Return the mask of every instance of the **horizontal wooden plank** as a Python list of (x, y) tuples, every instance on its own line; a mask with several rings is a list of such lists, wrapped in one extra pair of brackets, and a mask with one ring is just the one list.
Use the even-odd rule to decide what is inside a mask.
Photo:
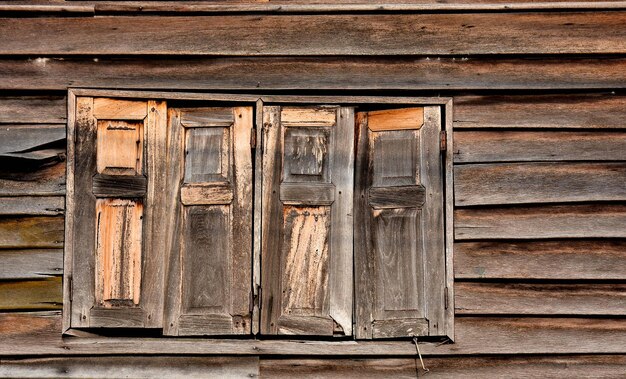
[(61, 358), (21, 359), (3, 359), (0, 366), (0, 377), (43, 378), (133, 378), (159, 377), (164, 378), (205, 378), (209, 377), (220, 378), (251, 378), (259, 376), (259, 357), (178, 357), (174, 356), (152, 357), (122, 356), (124, 357), (83, 357)]
[(21, 152), (26, 150), (30, 151), (39, 149), (43, 149), (48, 146), (56, 143), (61, 146), (64, 146), (66, 137), (65, 125), (59, 124), (35, 124), (21, 125), (18, 124), (14, 125), (8, 125), (0, 127), (0, 156), (7, 153), (12, 153)]
[(182, 204), (187, 205), (209, 205), (228, 204), (232, 203), (234, 194), (233, 193), (233, 189), (231, 185), (183, 185), (181, 188), (180, 196)]
[(45, 278), (51, 276), (60, 276), (63, 272), (63, 251), (60, 249), (29, 249), (25, 250), (0, 250), (0, 280), (35, 279)]
[(18, 197), (0, 197), (0, 215), (59, 215), (64, 213), (65, 199), (63, 196), (45, 197), (22, 196)]
[(66, 120), (66, 100), (65, 96), (0, 96), (0, 123), (7, 124), (37, 124), (47, 124), (64, 123)]
[(456, 282), (455, 287), (455, 314), (459, 315), (497, 315), (567, 315), (622, 316), (626, 315), (626, 285), (622, 284), (544, 284), (478, 283)]
[(508, 131), (504, 130), (492, 131), (480, 131), (458, 130), (454, 132), (454, 163), (510, 162), (537, 161), (626, 161), (626, 132), (620, 131)]
[(505, 242), (471, 242), (455, 243), (454, 248), (454, 261), (455, 279), (525, 279), (548, 280), (626, 280), (626, 240), (559, 240), (557, 241)]
[(10, 216), (0, 218), (0, 249), (35, 248), (59, 248), (63, 247), (64, 233), (64, 217), (58, 216), (20, 217)]
[(569, 128), (582, 128), (587, 129), (606, 128), (624, 128), (623, 115), (623, 110), (626, 105), (626, 96), (599, 94), (592, 95), (536, 95), (514, 96), (467, 96), (455, 98), (454, 117), (454, 128)]
[(505, 163), (457, 165), (454, 169), (455, 206), (461, 206), (540, 203), (588, 202), (595, 201), (617, 201), (626, 200), (626, 162), (618, 163)]
[[(9, 331), (0, 335), (0, 356), (76, 355), (139, 354), (157, 354), (180, 355), (186, 354), (265, 355), (319, 356), (339, 355), (348, 356), (402, 356), (415, 357), (415, 345), (410, 341), (338, 341), (195, 339), (182, 338), (100, 337), (61, 338), (61, 316), (60, 312), (42, 312), (38, 313), (0, 313), (0, 330)], [(602, 353), (626, 354), (626, 318), (547, 318), (531, 317), (519, 318), (497, 317), (458, 317), (455, 321), (456, 336), (454, 344), (420, 343), (422, 355), (520, 354), (577, 354)]]
[[(514, 13), (510, 14), (490, 13), (343, 15), (269, 15), (169, 17), (166, 24), (161, 17), (146, 16), (139, 19), (129, 16), (82, 18), (7, 18), (0, 20), (0, 55), (196, 55), (229, 56), (398, 55), (482, 55), (505, 54), (617, 54), (626, 52), (626, 29), (623, 22), (625, 13), (621, 11), (608, 12)], [(151, 38), (146, 44), (146, 34), (157, 33), (160, 38)]]
[(33, 195), (43, 196), (60, 195), (65, 194), (66, 185), (65, 180), (66, 161), (62, 161), (43, 166), (17, 165), (10, 167), (11, 171), (4, 171), (0, 167), (0, 196), (10, 196)]
[(96, 174), (93, 178), (92, 184), (93, 184), (92, 190), (94, 195), (98, 197), (142, 197), (145, 195), (147, 186), (147, 178), (142, 175), (118, 175)]
[(0, 281), (0, 310), (44, 310), (61, 309), (63, 300), (62, 297), (62, 277), (56, 277), (43, 280), (17, 281)]
[(426, 196), (425, 188), (421, 185), (413, 185), (411, 186), (387, 187), (371, 187), (369, 190), (368, 201), (370, 206), (375, 209), (412, 207), (420, 207), (424, 204)]
[(424, 359), (424, 365), (429, 371), (425, 373), (418, 359), (409, 358), (331, 359), (283, 359), (277, 358), (260, 360), (260, 377), (277, 378), (308, 378), (327, 379), (339, 377), (349, 379), (401, 378), (412, 379), (417, 377), (469, 379), (480, 378), (558, 378), (577, 377), (610, 378), (620, 377), (626, 371), (626, 356), (584, 356), (564, 356), (542, 357), (535, 356), (519, 357), (434, 357)]
[(566, 206), (557, 206), (501, 208), (477, 209), (458, 209), (454, 211), (455, 233), (455, 239), (460, 240), (493, 239), (536, 239), (559, 238), (626, 238), (626, 205), (576, 205)]
[[(76, 58), (4, 59), (0, 60), (0, 89), (39, 90), (65, 90), (70, 87), (159, 89), (246, 90), (251, 91), (304, 89), (351, 90), (415, 90), (502, 89), (599, 89), (626, 87), (626, 58), (594, 58), (576, 59), (568, 58), (522, 59), (466, 58), (350, 57), (291, 58), (285, 57), (233, 58), (146, 58), (100, 58), (96, 59)], [(571, 118), (563, 113), (553, 121), (552, 114), (559, 112), (553, 101), (544, 96), (544, 105), (532, 112), (528, 110), (528, 98), (516, 106), (517, 101), (503, 99), (511, 111), (512, 118), (506, 118), (509, 113), (489, 108), (495, 105), (467, 98), (468, 106), (464, 107), (464, 102), (459, 102), (460, 110), (455, 107), (456, 127), (473, 124), (498, 125), (522, 125), (533, 120), (540, 124), (563, 126), (580, 125), (620, 127), (620, 104), (609, 104), (595, 113), (581, 106)], [(478, 110), (490, 111), (484, 118)], [(473, 109), (472, 101), (482, 106)]]

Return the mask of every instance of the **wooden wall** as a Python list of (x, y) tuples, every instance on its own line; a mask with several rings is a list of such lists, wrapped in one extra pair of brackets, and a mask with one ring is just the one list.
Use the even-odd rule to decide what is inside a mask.
[[(342, 357), (333, 358), (317, 344), (260, 341), (220, 349), (200, 340), (180, 341), (175, 352), (163, 348), (158, 340), (113, 338), (109, 344), (86, 338), (78, 342), (60, 339), (65, 152), (66, 90), (70, 87), (311, 94), (443, 95), (454, 97), (455, 286), (456, 344), (421, 348), (431, 377), (618, 377), (626, 372), (626, 2), (448, 1), (390, 1), (384, 5), (374, 3), (320, 4), (313, 2), (184, 2), (168, 8), (164, 3), (57, 1), (0, 1), (0, 339), (0, 376), (75, 377), (92, 376), (96, 369), (101, 376), (137, 375), (141, 372), (172, 376), (216, 375), (282, 377), (303, 376), (416, 377), (415, 347), (408, 342), (344, 347)], [(228, 356), (199, 357), (223, 352)]]

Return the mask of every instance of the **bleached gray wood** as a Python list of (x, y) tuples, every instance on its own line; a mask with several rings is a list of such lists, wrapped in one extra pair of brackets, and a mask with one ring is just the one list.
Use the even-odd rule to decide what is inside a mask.
[(8, 280), (43, 279), (52, 276), (59, 276), (63, 274), (63, 253), (62, 249), (24, 249), (20, 250), (0, 250), (0, 261), (3, 265), (0, 265), (0, 280)]
[(64, 213), (65, 201), (64, 197), (60, 196), (49, 197), (47, 196), (21, 196), (17, 197), (0, 197), (0, 215), (61, 215)]

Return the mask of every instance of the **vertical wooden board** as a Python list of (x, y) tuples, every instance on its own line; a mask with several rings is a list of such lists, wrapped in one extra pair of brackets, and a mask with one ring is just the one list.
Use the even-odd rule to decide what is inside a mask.
[(253, 303), (252, 326), (252, 333), (256, 335), (260, 330), (260, 316), (261, 268), (261, 258), (262, 224), (263, 172), (263, 110), (263, 101), (259, 99), (256, 104), (256, 111), (255, 162), (253, 183), (254, 187), (253, 220), (253, 265), (252, 269), (253, 285)]
[(94, 304), (95, 264), (94, 256), (95, 238), (94, 228), (96, 217), (96, 200), (91, 191), (91, 179), (96, 170), (96, 123), (93, 114), (93, 98), (79, 97), (76, 100), (76, 115), (74, 133), (75, 142), (73, 162), (67, 162), (73, 169), (73, 191), (74, 195), (69, 201), (73, 204), (74, 212), (74, 217), (69, 221), (73, 223), (71, 244), (72, 254), (72, 273), (71, 284), (72, 302), (71, 327), (86, 327), (90, 326), (89, 311)]
[(71, 326), (72, 312), (72, 292), (73, 258), (74, 253), (73, 248), (74, 225), (73, 222), (75, 208), (74, 195), (74, 181), (75, 137), (76, 104), (76, 96), (70, 89), (67, 99), (67, 162), (66, 174), (67, 178), (66, 182), (65, 225), (65, 241), (63, 255), (63, 297), (62, 330), (64, 334)]
[(455, 341), (454, 304), (454, 225), (454, 198), (453, 149), (449, 148), (454, 145), (453, 120), (453, 104), (450, 98), (441, 109), (445, 112), (442, 115), (442, 122), (446, 122), (442, 127), (445, 132), (446, 146), (444, 166), (445, 174), (444, 178), (445, 182), (445, 205), (444, 209), (445, 213), (445, 252), (446, 256), (445, 261), (445, 279), (446, 287), (444, 291), (445, 311), (445, 328), (447, 336), (451, 341)]
[(422, 230), (424, 237), (423, 241), (425, 273), (425, 293), (426, 305), (425, 316), (429, 321), (430, 335), (446, 335), (445, 299), (446, 277), (446, 265), (444, 211), (444, 192), (442, 151), (440, 151), (441, 125), (441, 112), (440, 107), (424, 107), (424, 126), (422, 130), (421, 149), (421, 171), (423, 175), (422, 182), (426, 190), (426, 199), (424, 207)]
[(140, 297), (142, 244), (142, 229), (143, 207), (142, 203), (131, 200), (97, 199), (96, 206), (97, 227), (96, 232), (96, 284), (95, 297), (97, 305), (107, 308), (121, 306), (135, 306), (139, 304)]

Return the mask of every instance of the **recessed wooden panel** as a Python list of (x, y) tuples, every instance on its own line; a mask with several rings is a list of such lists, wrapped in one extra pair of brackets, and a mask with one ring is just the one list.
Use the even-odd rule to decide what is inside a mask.
[(143, 122), (118, 121), (106, 120), (98, 120), (97, 127), (97, 173), (111, 174), (134, 175), (142, 173), (143, 137)]
[(142, 246), (142, 225), (143, 205), (139, 202), (131, 200), (105, 199), (97, 199), (96, 204), (97, 228), (96, 233), (96, 299), (98, 305), (105, 307), (130, 306), (139, 304), (140, 294)]
[(322, 316), (328, 308), (327, 286), (328, 282), (330, 215), (330, 207), (284, 207), (284, 222), (285, 238), (283, 243), (282, 282), (283, 293), (282, 298), (283, 313), (287, 315), (300, 316)]
[(228, 180), (230, 160), (230, 136), (228, 128), (216, 127), (198, 128), (187, 129), (186, 134), (185, 159), (185, 183), (195, 183), (219, 181), (224, 181)]
[(233, 191), (233, 187), (230, 185), (214, 185), (200, 184), (198, 185), (184, 185), (181, 187), (180, 200), (183, 205), (206, 205), (229, 204), (233, 201), (234, 196)]
[(229, 225), (230, 214), (227, 206), (191, 206), (185, 208), (184, 221), (182, 267), (183, 286), (182, 290), (184, 311), (188, 314), (207, 308), (223, 312), (227, 310), (226, 302), (229, 298), (230, 268), (228, 263), (230, 259), (231, 237)]
[(375, 258), (374, 263), (375, 281), (380, 284), (376, 289), (375, 300), (377, 305), (374, 319), (381, 320), (392, 318), (420, 318), (424, 316), (420, 313), (422, 296), (421, 292), (423, 277), (423, 271), (420, 245), (423, 238), (419, 225), (421, 221), (420, 211), (416, 208), (372, 210), (372, 247)]
[(420, 152), (419, 147), (419, 136), (418, 132), (411, 130), (404, 130), (400, 131), (371, 132), (371, 157), (373, 170), (372, 173), (372, 185), (376, 187), (390, 186), (413, 185), (419, 184), (419, 179), (418, 160)]
[(290, 127), (285, 129), (284, 143), (285, 147), (284, 166), (284, 172), (283, 177), (286, 182), (318, 182), (329, 183), (329, 166), (331, 135), (331, 130), (327, 128), (294, 128)]

